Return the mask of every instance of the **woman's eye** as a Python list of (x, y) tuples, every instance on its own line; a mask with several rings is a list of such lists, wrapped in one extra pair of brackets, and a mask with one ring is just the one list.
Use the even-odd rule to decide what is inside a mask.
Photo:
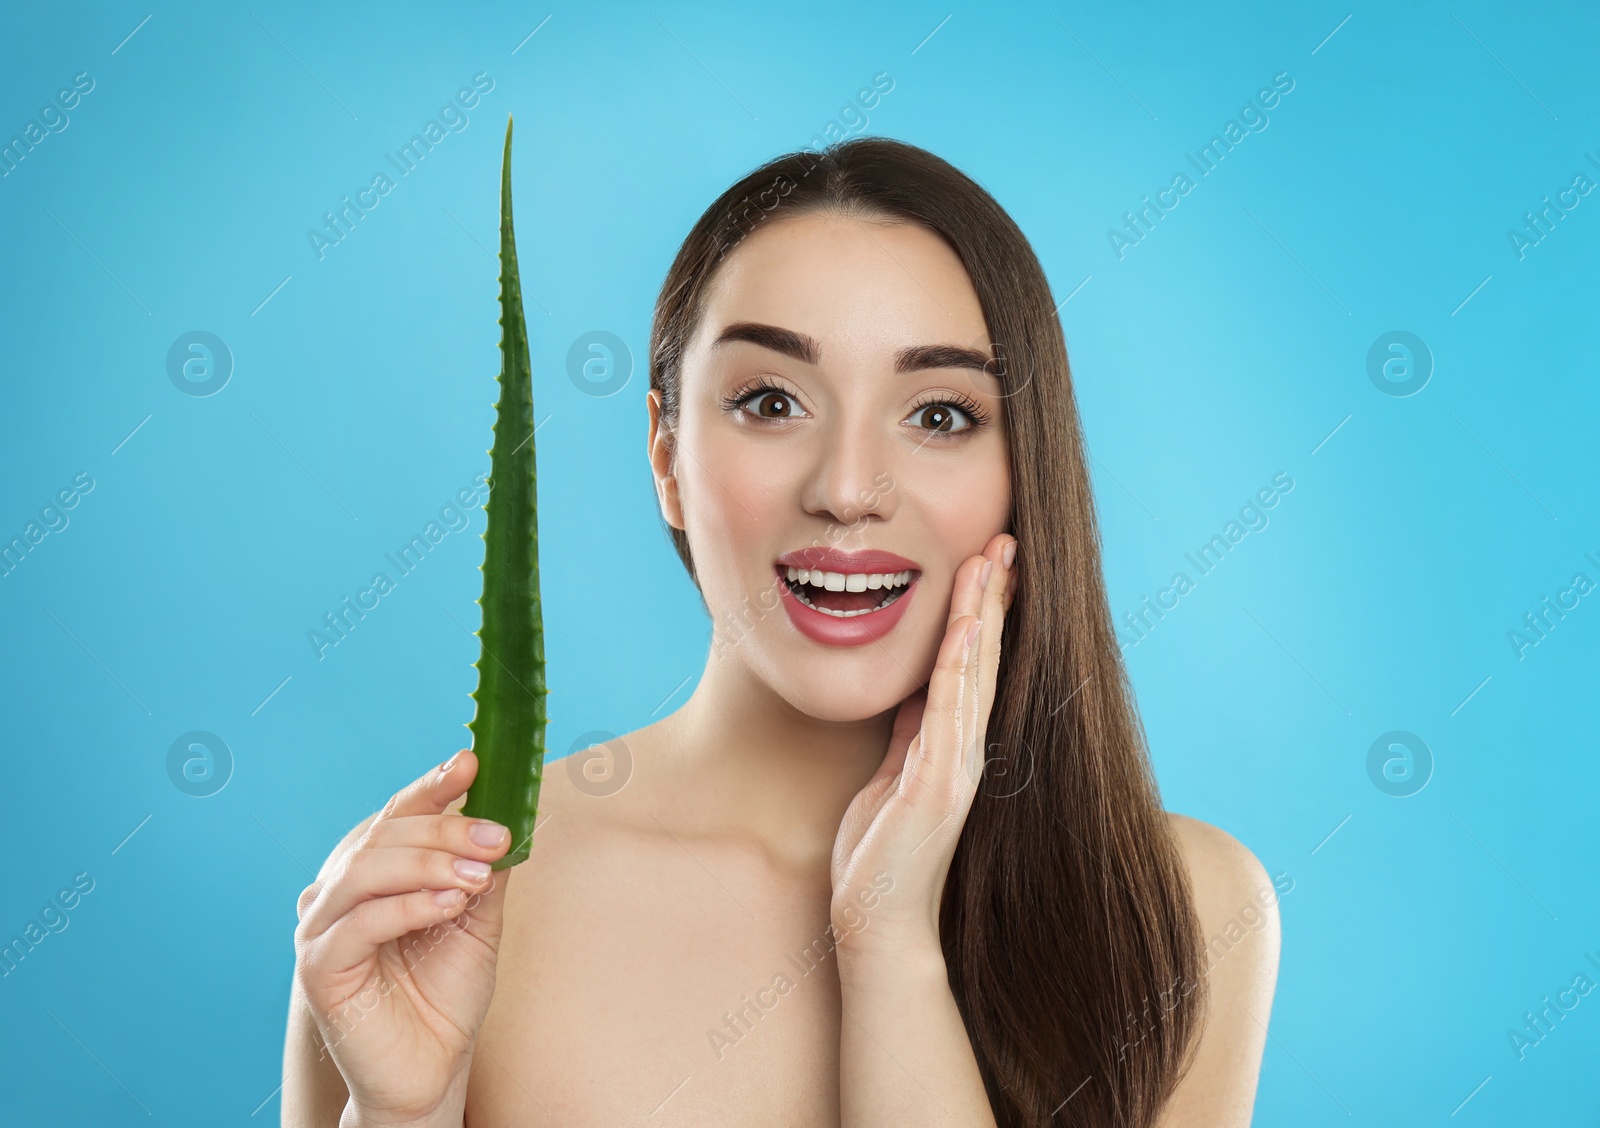
[[(946, 400), (931, 400), (915, 407), (906, 421), (919, 428), (941, 436), (961, 434), (978, 429), (987, 422), (986, 415), (980, 408)], [(726, 410), (743, 413), (762, 420), (783, 421), (809, 417), (793, 395), (782, 388), (771, 386), (757, 386), (725, 398), (722, 405)]]
[(762, 418), (781, 419), (794, 417), (797, 409), (792, 398), (788, 394), (777, 391), (765, 391), (756, 394), (746, 401), (746, 406), (755, 406), (755, 414)]
[(971, 421), (961, 409), (951, 404), (940, 402), (921, 405), (912, 413), (911, 420), (917, 421), (917, 425), (932, 431), (946, 433), (956, 433), (970, 429), (973, 425)]

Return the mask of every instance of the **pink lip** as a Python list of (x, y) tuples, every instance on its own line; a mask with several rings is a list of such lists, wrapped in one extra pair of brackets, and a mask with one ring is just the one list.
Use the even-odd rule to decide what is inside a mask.
[[(901, 620), (920, 586), (920, 571), (914, 562), (892, 553), (874, 550), (849, 553), (823, 548), (811, 548), (785, 554), (777, 559), (774, 570), (779, 579), (780, 598), (791, 622), (803, 635), (818, 643), (834, 646), (858, 646), (882, 638)], [(912, 570), (915, 574), (903, 593), (885, 609), (847, 618), (839, 618), (809, 607), (794, 595), (785, 580), (788, 567), (852, 573), (885, 573)]]
[(866, 550), (854, 552), (843, 552), (832, 548), (812, 547), (783, 554), (777, 560), (777, 564), (810, 570), (817, 569), (845, 574), (858, 573), (889, 573), (909, 570), (921, 571), (917, 563), (896, 554), (880, 550)]

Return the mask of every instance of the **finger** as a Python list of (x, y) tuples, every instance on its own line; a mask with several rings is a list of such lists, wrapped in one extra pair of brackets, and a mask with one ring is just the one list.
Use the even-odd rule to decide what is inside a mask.
[(471, 749), (463, 749), (442, 764), (418, 778), (394, 794), (385, 805), (375, 821), (415, 815), (442, 814), (452, 801), (464, 794), (470, 787), (478, 769), (478, 761)]
[(991, 681), (984, 676), (985, 659), (984, 640), (994, 629), (993, 616), (989, 613), (987, 588), (983, 600), (984, 616), (975, 621), (973, 635), (967, 640), (969, 647), (962, 670), (963, 702), (960, 731), (959, 764), (964, 778), (975, 785), (981, 773), (981, 748), (985, 741), (985, 729), (987, 709), (986, 684)]
[(949, 628), (960, 616), (969, 615), (976, 617), (981, 614), (983, 588), (983, 570), (989, 559), (988, 554), (976, 554), (969, 557), (958, 567), (954, 580), (951, 600), (947, 622)]
[(955, 783), (970, 729), (973, 702), (967, 676), (972, 654), (969, 638), (970, 628), (979, 621), (974, 615), (963, 614), (952, 622), (943, 639), (927, 689), (927, 702), (915, 751), (908, 753), (906, 767), (901, 776), (900, 792), (914, 802), (922, 792), (945, 798), (953, 798), (960, 793)]
[(837, 874), (845, 860), (854, 850), (867, 827), (871, 825), (887, 798), (901, 786), (900, 778), (908, 756), (916, 741), (918, 728), (925, 707), (926, 693), (921, 688), (900, 702), (885, 754), (874, 774), (858, 792), (846, 811), (835, 839), (831, 871)]
[[(300, 919), (317, 918), (306, 926), (308, 930), (323, 931), (332, 923), (327, 914), (347, 912), (362, 898), (420, 888), (444, 888), (449, 882), (427, 883), (419, 876), (401, 889), (364, 888), (351, 883), (353, 858), (363, 852), (388, 848), (415, 848), (484, 865), (498, 860), (510, 846), (510, 831), (495, 821), (447, 814), (403, 816), (375, 820), (354, 847), (332, 863), (326, 880), (320, 880), (303, 891), (297, 908)], [(474, 887), (469, 880), (464, 887)]]
[(891, 747), (895, 745), (907, 745), (919, 729), (927, 698), (926, 687), (920, 687), (902, 701), (897, 711), (891, 736)]
[(380, 946), (411, 934), (434, 928), (463, 914), (467, 908), (469, 896), (458, 889), (436, 891), (420, 890), (366, 901), (336, 922), (326, 933), (315, 939), (318, 949), (315, 959), (303, 961), (307, 969), (308, 987), (314, 987), (316, 979), (339, 977), (368, 960)]
[[(846, 810), (836, 834), (830, 862), (830, 871), (836, 882), (848, 867), (848, 861), (885, 806), (901, 785), (900, 773), (908, 754), (907, 746), (891, 747), (878, 771), (857, 793)], [(914, 750), (917, 738), (913, 736), (909, 746)]]
[(311, 940), (328, 930), (342, 917), (356, 911), (365, 901), (421, 890), (447, 890), (455, 887), (470, 893), (485, 888), (491, 871), (488, 861), (461, 857), (449, 852), (415, 847), (367, 847), (353, 852), (304, 914), (299, 930), (302, 939)]
[(903, 769), (910, 746), (920, 727), (926, 704), (926, 692), (923, 686), (903, 700), (898, 707), (885, 756), (867, 786), (878, 783), (882, 779), (898, 775)]
[(1006, 563), (1008, 574), (1008, 580), (1006, 585), (1004, 610), (1008, 613), (1015, 598), (1019, 584), (1020, 546), (1018, 541), (1013, 537), (1002, 551), (1002, 563)]
[(991, 539), (984, 555), (993, 561), (981, 598), (981, 624), (977, 660), (967, 667), (968, 684), (975, 703), (973, 732), (964, 763), (974, 784), (981, 774), (987, 755), (987, 726), (992, 707), (997, 679), (1004, 625), (1007, 589), (1011, 581), (1011, 569), (1006, 566), (1007, 549), (1015, 540), (1006, 534)]
[(487, 819), (472, 818), (448, 813), (437, 815), (400, 816), (374, 823), (362, 846), (383, 847), (408, 846), (447, 851), (464, 856), (490, 861), (498, 859), (510, 846), (508, 829), (501, 824)]
[(861, 790), (866, 791), (899, 775), (903, 770), (916, 738), (915, 731), (908, 740), (891, 740), (886, 753), (877, 770)]

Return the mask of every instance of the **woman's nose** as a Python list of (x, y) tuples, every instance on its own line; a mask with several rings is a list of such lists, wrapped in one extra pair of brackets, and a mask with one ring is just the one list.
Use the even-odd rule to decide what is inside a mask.
[(815, 461), (809, 472), (802, 502), (807, 511), (845, 526), (853, 525), (869, 517), (887, 518), (893, 510), (893, 441), (868, 423), (844, 423), (828, 428), (814, 455)]

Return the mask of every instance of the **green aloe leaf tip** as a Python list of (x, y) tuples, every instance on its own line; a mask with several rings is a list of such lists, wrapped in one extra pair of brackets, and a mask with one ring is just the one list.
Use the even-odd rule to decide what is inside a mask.
[(510, 828), (513, 846), (493, 867), (498, 871), (528, 858), (541, 785), (547, 720), (543, 626), (539, 584), (536, 473), (531, 366), (513, 229), (511, 179), (512, 122), (508, 119), (501, 177), (500, 284), (502, 365), (491, 449), (481, 604), (480, 648), (474, 717), (468, 725), (480, 767), (461, 814), (498, 822)]

